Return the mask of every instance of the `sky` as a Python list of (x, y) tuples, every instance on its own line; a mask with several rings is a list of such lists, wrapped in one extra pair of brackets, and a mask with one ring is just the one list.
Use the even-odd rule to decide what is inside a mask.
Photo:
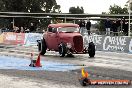
[(118, 5), (122, 7), (124, 7), (124, 6), (128, 0), (56, 0), (58, 5), (61, 5), (61, 9), (62, 13), (68, 13), (69, 12), (69, 8), (75, 6), (75, 7), (80, 6), (82, 6), (84, 8), (84, 12), (86, 13), (95, 14), (101, 14), (103, 12), (108, 12), (109, 10), (110, 5), (114, 5), (114, 4)]

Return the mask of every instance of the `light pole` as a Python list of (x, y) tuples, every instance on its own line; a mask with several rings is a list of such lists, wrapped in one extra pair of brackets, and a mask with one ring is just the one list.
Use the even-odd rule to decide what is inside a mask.
[(130, 21), (131, 17), (130, 19), (131, 15), (131, 8), (132, 0), (129, 0), (128, 13), (129, 11), (129, 21), (128, 32), (128, 36), (130, 36)]
[(14, 17), (13, 19), (13, 29), (14, 27), (14, 23), (15, 25)]

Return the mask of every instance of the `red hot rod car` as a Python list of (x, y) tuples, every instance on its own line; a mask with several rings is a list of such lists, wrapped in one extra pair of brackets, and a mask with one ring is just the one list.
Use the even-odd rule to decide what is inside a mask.
[(58, 51), (60, 56), (63, 57), (66, 55), (72, 55), (74, 53), (78, 54), (81, 53), (86, 53), (88, 51), (90, 57), (94, 57), (95, 53), (95, 47), (94, 43), (90, 42), (88, 48), (84, 48), (83, 42), (83, 38), (81, 34), (79, 32), (79, 26), (77, 24), (69, 23), (59, 23), (57, 24), (49, 24), (47, 30), (43, 35), (43, 39), (39, 41), (38, 42), (38, 49), (41, 55), (44, 55), (45, 54), (47, 49), (50, 50), (54, 51)]

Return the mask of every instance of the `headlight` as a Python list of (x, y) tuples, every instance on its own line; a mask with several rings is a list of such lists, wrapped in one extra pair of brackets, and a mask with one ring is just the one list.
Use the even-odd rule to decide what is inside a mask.
[(71, 43), (67, 43), (67, 47), (70, 48), (72, 48), (72, 44)]

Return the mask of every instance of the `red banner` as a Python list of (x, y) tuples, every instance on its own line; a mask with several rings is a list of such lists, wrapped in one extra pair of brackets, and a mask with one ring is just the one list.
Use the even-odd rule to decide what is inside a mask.
[(14, 45), (19, 44), (24, 44), (25, 34), (26, 33), (18, 33), (8, 32), (6, 33), (5, 31), (4, 36), (4, 43), (7, 44), (16, 44)]
[(24, 44), (25, 37), (25, 33), (16, 33), (16, 44)]

